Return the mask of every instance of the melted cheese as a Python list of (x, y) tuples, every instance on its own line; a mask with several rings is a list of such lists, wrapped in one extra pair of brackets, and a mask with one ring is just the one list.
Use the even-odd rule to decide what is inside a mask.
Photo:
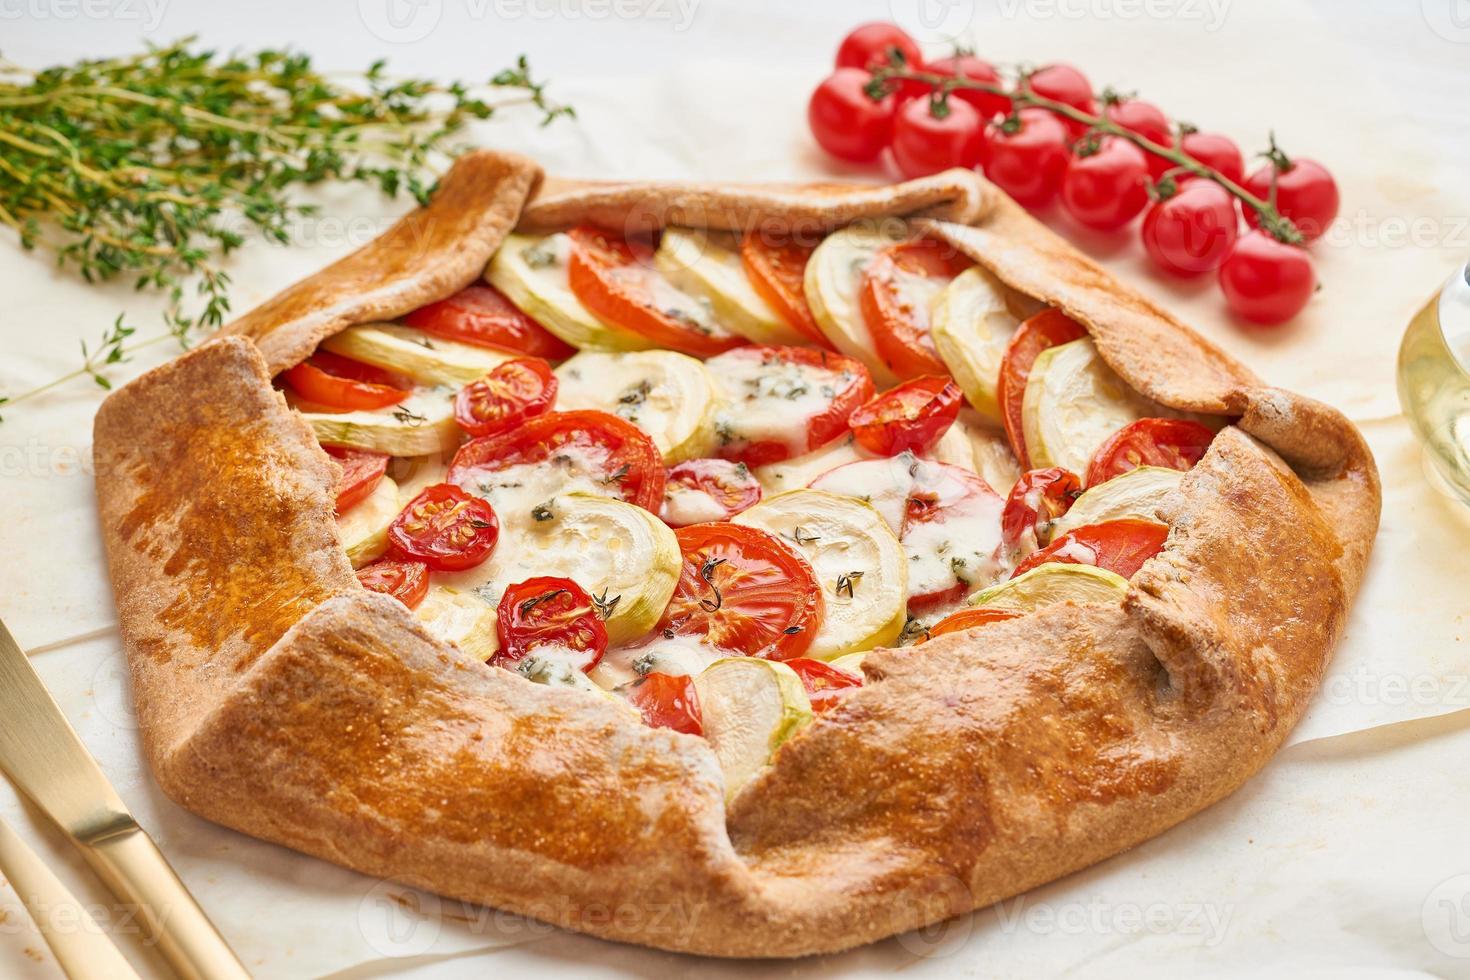
[(808, 430), (808, 420), (828, 410), (838, 394), (854, 381), (853, 373), (766, 354), (757, 349), (738, 349), (709, 360), (706, 365), (722, 398), (714, 417), (715, 434), (721, 446), (737, 446), (754, 443), (775, 443), (783, 446), (792, 457), (812, 450)]

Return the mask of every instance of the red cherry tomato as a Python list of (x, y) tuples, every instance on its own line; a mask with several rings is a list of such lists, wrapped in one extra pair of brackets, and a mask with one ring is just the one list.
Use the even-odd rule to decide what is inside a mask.
[(1016, 567), (1013, 578), (1046, 563), (1064, 563), (1092, 565), (1115, 573), (1125, 578), (1131, 578), (1146, 561), (1160, 552), (1169, 533), (1168, 525), (1146, 520), (1128, 519), (1083, 526), (1054, 540), (1046, 547), (1031, 554)]
[(1094, 145), (1085, 141), (1074, 150), (1063, 178), (1061, 190), (1062, 203), (1070, 215), (1081, 224), (1102, 231), (1114, 231), (1123, 227), (1135, 218), (1148, 203), (1146, 180), (1148, 168), (1143, 151), (1127, 141), (1116, 137), (1103, 137)]
[(575, 449), (577, 458), (569, 466), (588, 466), (609, 495), (656, 512), (662, 502), (665, 477), (661, 454), (648, 435), (624, 419), (600, 411), (581, 410), (566, 412), (554, 412), (530, 418), (511, 431), (470, 440), (458, 450), (452, 459), (446, 479), (451, 484), (470, 489), (495, 481), (493, 475), (512, 466), (540, 464)]
[(948, 616), (929, 628), (928, 639), (949, 633), (961, 632), (975, 627), (1019, 617), (1019, 613), (997, 608), (980, 607), (961, 610)]
[[(1305, 158), (1293, 158), (1284, 169), (1270, 163), (1250, 174), (1244, 185), (1252, 194), (1270, 201), (1273, 170), (1276, 179), (1275, 200), (1277, 209), (1294, 224), (1307, 241), (1315, 240), (1327, 230), (1339, 211), (1339, 192), (1334, 179), (1321, 163)], [(1259, 217), (1253, 208), (1244, 207), (1246, 222), (1253, 228), (1259, 227)]]
[(874, 101), (865, 90), (872, 76), (858, 68), (839, 68), (818, 85), (808, 102), (808, 123), (815, 139), (822, 148), (835, 157), (853, 162), (869, 162), (875, 159), (890, 142), (897, 99), (892, 93)]
[(973, 263), (948, 244), (927, 237), (898, 243), (883, 249), (872, 259), (862, 273), (860, 305), (879, 355), (901, 377), (948, 373), (947, 368), (938, 355), (930, 335), (929, 300)]
[(411, 610), (417, 607), (426, 596), (429, 583), (428, 567), (420, 562), (406, 562), (384, 558), (357, 570), (356, 576), (360, 584), (368, 590), (392, 596)]
[(1002, 539), (1006, 547), (1013, 549), (1040, 524), (1048, 524), (1065, 513), (1082, 492), (1082, 484), (1078, 476), (1060, 467), (1026, 471), (1010, 491), (1002, 513)]
[[(1235, 142), (1223, 135), (1201, 132), (1185, 128), (1179, 140), (1179, 150), (1203, 164), (1210, 167), (1235, 183), (1241, 183), (1244, 173), (1243, 156)], [(1181, 181), (1193, 179), (1192, 175), (1180, 174), (1177, 179)]]
[(323, 446), (324, 450), (337, 460), (342, 469), (342, 475), (339, 481), (336, 502), (336, 514), (341, 515), (371, 495), (385, 475), (390, 457), (385, 454), (345, 447)]
[[(1090, 115), (1096, 115), (1097, 107), (1091, 84), (1084, 74), (1071, 65), (1059, 63), (1043, 67), (1022, 80), (1021, 87), (1041, 96), (1070, 106)], [(1064, 117), (1052, 115), (1064, 125), (1071, 139), (1079, 138), (1088, 129), (1087, 125)]]
[(660, 727), (691, 735), (703, 735), (703, 728), (699, 702), (692, 678), (686, 675), (673, 675), (652, 671), (637, 680), (624, 691), (628, 701), (640, 711), (645, 724), (651, 727)]
[(983, 146), (984, 173), (990, 180), (1023, 206), (1034, 209), (1046, 204), (1058, 193), (1068, 161), (1070, 136), (1057, 116), (1042, 109), (1025, 108), (1018, 114), (991, 123), (986, 130)]
[(390, 550), (395, 556), (422, 562), (437, 571), (459, 571), (479, 565), (491, 555), (498, 540), (499, 524), (497, 516), (489, 503), (467, 494), (457, 486), (445, 483), (430, 486), (417, 495), (390, 524), (388, 534)]
[(555, 400), (558, 382), (548, 363), (538, 358), (519, 358), (499, 364), (484, 377), (462, 388), (455, 398), (455, 418), (459, 425), (472, 436), (479, 437), (498, 433), (519, 425), (526, 419), (549, 411)]
[[(1167, 117), (1157, 106), (1142, 100), (1128, 99), (1111, 102), (1105, 109), (1106, 117), (1123, 128), (1165, 147), (1174, 147), (1174, 138)], [(1172, 162), (1149, 151), (1143, 151), (1149, 175), (1156, 181), (1166, 171), (1175, 166)]]
[(668, 471), (665, 490), (664, 505), (661, 516), (666, 523), (675, 528), (701, 523), (726, 520), (758, 503), (762, 497), (761, 485), (745, 464), (721, 459), (694, 459), (679, 463)]
[(306, 361), (285, 371), (282, 376), (301, 398), (314, 407), (332, 411), (344, 412), (382, 408), (398, 404), (409, 396), (411, 385), (387, 371), (320, 349)]
[(1087, 336), (1085, 328), (1059, 310), (1049, 308), (1023, 322), (1009, 341), (1003, 358), (997, 386), (997, 399), (1001, 407), (1004, 427), (1013, 450), (1023, 469), (1029, 468), (1029, 460), (1024, 441), (1022, 418), (1022, 402), (1027, 380), (1033, 364), (1043, 350)]
[(939, 107), (930, 98), (914, 98), (898, 109), (894, 124), (892, 147), (895, 161), (904, 177), (912, 179), (925, 176), (955, 167), (971, 169), (981, 161), (983, 129), (980, 113), (967, 102), (952, 98)]
[(957, 385), (948, 376), (926, 376), (907, 381), (868, 401), (853, 412), (849, 423), (859, 444), (870, 451), (886, 457), (908, 450), (920, 454), (932, 447), (957, 419), (963, 397)]
[(1306, 305), (1316, 287), (1315, 275), (1305, 249), (1282, 243), (1263, 231), (1255, 230), (1247, 233), (1238, 239), (1219, 270), (1219, 282), (1231, 309), (1244, 318), (1263, 325), (1276, 325), (1291, 319)]
[(786, 660), (786, 665), (796, 672), (804, 686), (814, 713), (821, 714), (831, 709), (853, 690), (861, 687), (864, 681), (861, 676), (819, 660), (804, 658)]
[[(1004, 87), (1004, 81), (991, 64), (971, 54), (958, 54), (953, 56), (937, 60), (926, 65), (925, 70), (930, 73), (986, 83), (999, 87)], [(1007, 96), (974, 89), (958, 88), (951, 91), (951, 98), (958, 98), (971, 104), (980, 114), (982, 121), (988, 121), (996, 116), (1009, 114), (1012, 108), (1012, 100)]]
[(764, 531), (736, 524), (713, 523), (689, 526), (675, 531), (684, 558), (680, 578), (657, 630), (665, 636), (698, 635), (714, 647), (737, 654), (784, 660), (801, 656), (811, 644), (820, 621), (821, 609), (818, 583), (806, 559), (784, 540)]
[(446, 299), (415, 310), (402, 319), (405, 324), (432, 335), (459, 342), (554, 360), (562, 360), (574, 354), (575, 350), (517, 308), (495, 287), (484, 284), (475, 284)]
[(1238, 218), (1233, 197), (1219, 185), (1209, 180), (1192, 180), (1183, 184), (1174, 195), (1153, 205), (1146, 214), (1141, 229), (1142, 242), (1149, 255), (1159, 266), (1176, 275), (1195, 275), (1218, 268), (1228, 254), (1238, 235)]
[(562, 577), (543, 576), (529, 579), (509, 586), (503, 594), (497, 609), (497, 631), (500, 647), (490, 662), (504, 668), (520, 661), (538, 647), (549, 646), (575, 654), (574, 666), (584, 672), (591, 670), (602, 658), (609, 642), (604, 623), (595, 610), (589, 594), (573, 580)]
[(1089, 464), (1087, 475), (1087, 486), (1092, 487), (1141, 466), (1155, 466), (1187, 471), (1203, 457), (1214, 436), (1213, 431), (1198, 422), (1183, 419), (1145, 418), (1130, 423), (1113, 434), (1098, 448)]
[(784, 236), (781, 240), (764, 231), (744, 235), (741, 244), (742, 264), (756, 292), (794, 328), (818, 346), (830, 349), (830, 343), (821, 332), (806, 300), (804, 285), (806, 266), (816, 246), (802, 244)]
[(840, 44), (835, 61), (835, 67), (869, 70), (894, 65), (893, 50), (897, 49), (900, 55), (898, 61), (912, 70), (920, 70), (923, 64), (921, 51), (916, 41), (898, 25), (890, 22), (870, 22), (859, 26), (849, 33)]

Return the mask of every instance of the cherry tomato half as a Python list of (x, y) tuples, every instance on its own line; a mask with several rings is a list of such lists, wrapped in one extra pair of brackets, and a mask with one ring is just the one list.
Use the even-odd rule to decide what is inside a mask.
[[(925, 72), (980, 82), (1003, 88), (1005, 83), (995, 68), (988, 62), (971, 54), (961, 53), (926, 64)], [(983, 91), (977, 89), (957, 88), (951, 91), (951, 98), (958, 98), (971, 104), (980, 114), (982, 121), (988, 121), (996, 116), (1009, 114), (1012, 108), (1012, 101), (1008, 96)]]
[(892, 456), (906, 450), (921, 454), (932, 447), (957, 419), (963, 397), (958, 387), (949, 377), (936, 375), (917, 378), (907, 381), (872, 399), (854, 411), (849, 422), (858, 443), (869, 451), (885, 456)]
[(1033, 107), (988, 124), (983, 143), (983, 166), (986, 177), (1026, 208), (1039, 208), (1053, 199), (1059, 190), (1068, 162), (1070, 137), (1061, 120), (1051, 112)]
[(324, 450), (338, 462), (343, 471), (338, 485), (335, 512), (340, 516), (372, 494), (385, 474), (390, 457), (385, 454), (345, 447), (323, 446)]
[(430, 486), (417, 495), (389, 525), (388, 538), (391, 552), (396, 556), (422, 562), (432, 569), (442, 571), (459, 571), (479, 565), (490, 556), (498, 540), (499, 521), (491, 505), (484, 500), (468, 495), (458, 487), (447, 483)]
[(1083, 526), (1054, 540), (1046, 547), (1031, 554), (1016, 567), (1013, 578), (1046, 563), (1063, 563), (1092, 565), (1115, 573), (1125, 578), (1131, 578), (1146, 561), (1161, 551), (1169, 532), (1167, 525), (1151, 521), (1128, 519)]
[(895, 244), (880, 250), (863, 271), (860, 301), (862, 312), (880, 356), (901, 378), (947, 373), (947, 368), (939, 357), (930, 336), (930, 300), (973, 263), (949, 244), (925, 237)]
[(492, 664), (504, 667), (517, 663), (538, 647), (550, 646), (573, 654), (573, 666), (584, 672), (591, 670), (602, 658), (609, 642), (604, 623), (595, 610), (590, 595), (579, 585), (569, 578), (542, 576), (508, 586), (497, 607), (497, 631), (500, 647), (491, 660)]
[(1082, 483), (1076, 475), (1060, 467), (1026, 471), (1010, 491), (1002, 513), (1002, 537), (1006, 546), (1013, 549), (1040, 524), (1047, 524), (1064, 514), (1082, 492)]
[(831, 155), (852, 162), (868, 162), (876, 159), (890, 142), (897, 99), (892, 93), (876, 100), (867, 95), (866, 87), (872, 78), (866, 71), (856, 68), (840, 67), (818, 85), (808, 102), (808, 125), (818, 144)]
[(520, 358), (500, 363), (485, 376), (461, 389), (455, 399), (455, 420), (471, 436), (480, 437), (490, 435), (515, 427), (527, 419), (549, 411), (555, 400), (558, 384), (557, 379), (548, 363), (538, 358)]
[(1263, 231), (1253, 230), (1238, 238), (1219, 270), (1219, 281), (1230, 308), (1245, 319), (1264, 325), (1276, 325), (1291, 319), (1305, 307), (1316, 288), (1315, 274), (1304, 248), (1283, 243)]
[[(1271, 197), (1273, 172), (1275, 177), (1275, 204), (1280, 213), (1291, 220), (1307, 241), (1315, 240), (1323, 234), (1337, 215), (1340, 201), (1338, 188), (1331, 174), (1318, 162), (1305, 158), (1288, 159), (1285, 168), (1269, 163), (1250, 174), (1243, 185), (1253, 194), (1268, 201)], [(1255, 210), (1245, 206), (1244, 212), (1247, 223), (1254, 228), (1259, 226), (1259, 218)]]
[(327, 410), (344, 412), (382, 408), (398, 404), (410, 395), (409, 385), (389, 372), (324, 350), (319, 350), (306, 361), (285, 371), (282, 376), (301, 398), (313, 406)]
[(1066, 210), (1079, 224), (1102, 231), (1114, 231), (1123, 227), (1135, 218), (1148, 203), (1147, 185), (1148, 167), (1143, 151), (1124, 139), (1108, 136), (1096, 141), (1082, 140), (1074, 150), (1062, 180), (1061, 199)]
[(836, 706), (847, 694), (863, 685), (863, 676), (833, 666), (826, 662), (808, 658), (796, 658), (785, 661), (786, 665), (796, 672), (804, 686), (814, 713), (821, 714)]
[(1238, 217), (1233, 197), (1213, 181), (1196, 179), (1184, 183), (1174, 195), (1153, 205), (1146, 214), (1141, 229), (1142, 242), (1150, 257), (1165, 270), (1178, 275), (1193, 275), (1219, 268), (1238, 236)]
[(1001, 407), (1004, 427), (1014, 452), (1023, 469), (1029, 468), (1029, 456), (1026, 451), (1022, 421), (1022, 402), (1027, 380), (1033, 364), (1043, 350), (1087, 336), (1084, 328), (1058, 309), (1049, 308), (1023, 322), (1009, 341), (1003, 358), (997, 386), (997, 399)]
[(762, 486), (745, 464), (722, 459), (701, 458), (682, 462), (668, 470), (661, 518), (670, 526), (675, 528), (726, 520), (758, 503), (762, 497)]
[(651, 672), (638, 679), (624, 692), (627, 700), (642, 713), (644, 723), (652, 727), (661, 727), (692, 735), (703, 735), (702, 718), (696, 689), (692, 678), (686, 675), (674, 675), (658, 672)]
[(1087, 486), (1092, 487), (1141, 466), (1155, 466), (1187, 471), (1203, 457), (1215, 435), (1209, 428), (1192, 420), (1160, 418), (1144, 418), (1125, 425), (1106, 440), (1094, 454), (1087, 471)]
[[(1244, 173), (1244, 161), (1238, 146), (1228, 137), (1222, 135), (1197, 131), (1190, 127), (1182, 126), (1178, 144), (1180, 150), (1197, 161), (1215, 170), (1233, 182), (1241, 183)], [(1181, 174), (1177, 179), (1181, 181), (1193, 179), (1193, 175)]]
[(818, 326), (805, 297), (805, 269), (816, 245), (805, 245), (787, 238), (779, 240), (773, 235), (761, 231), (743, 236), (740, 250), (743, 267), (755, 291), (795, 329), (819, 346), (830, 349), (831, 345)]
[(892, 144), (894, 159), (903, 176), (910, 179), (922, 177), (955, 167), (970, 169), (978, 165), (982, 157), (983, 120), (978, 111), (966, 101), (950, 98), (940, 105), (929, 98), (922, 97), (910, 100), (898, 109), (894, 122)]
[(929, 628), (929, 639), (945, 634), (960, 632), (979, 626), (1019, 617), (1019, 613), (997, 608), (980, 607), (961, 610), (948, 616)]
[(446, 299), (415, 310), (403, 318), (404, 323), (431, 335), (470, 344), (553, 360), (567, 359), (576, 351), (512, 304), (498, 289), (487, 284), (475, 284)]
[(397, 599), (411, 610), (417, 607), (427, 594), (429, 582), (428, 568), (424, 563), (412, 561), (407, 562), (384, 558), (357, 570), (356, 576), (360, 584), (368, 590), (385, 594)]
[(850, 32), (840, 44), (835, 60), (836, 67), (860, 69), (866, 72), (879, 67), (887, 67), (895, 64), (891, 53), (897, 48), (902, 64), (913, 70), (920, 70), (923, 64), (921, 51), (916, 41), (895, 23), (878, 21), (863, 24)]
[(704, 358), (746, 343), (745, 339), (727, 331), (711, 320), (699, 320), (693, 310), (671, 308), (663, 296), (672, 289), (652, 265), (653, 248), (644, 240), (629, 238), (585, 224), (566, 232), (573, 243), (568, 269), (569, 285), (576, 297), (595, 315), (644, 337), (660, 346)]
[[(1091, 84), (1081, 71), (1068, 64), (1058, 63), (1043, 67), (1023, 79), (1020, 87), (1045, 98), (1068, 105), (1090, 115), (1096, 115), (1097, 107)], [(1086, 124), (1047, 112), (1064, 125), (1071, 139), (1079, 138), (1088, 128)]]
[[(1158, 107), (1145, 101), (1136, 99), (1112, 100), (1105, 108), (1106, 117), (1123, 128), (1164, 147), (1174, 147), (1174, 139), (1168, 119)], [(1162, 174), (1174, 166), (1173, 162), (1148, 151), (1139, 150), (1144, 153), (1149, 175), (1157, 181)]]
[(684, 558), (680, 578), (658, 628), (665, 636), (702, 635), (708, 644), (733, 653), (782, 660), (801, 656), (813, 641), (821, 612), (819, 588), (809, 564), (792, 546), (768, 532), (741, 525), (720, 523), (688, 526), (675, 532)]

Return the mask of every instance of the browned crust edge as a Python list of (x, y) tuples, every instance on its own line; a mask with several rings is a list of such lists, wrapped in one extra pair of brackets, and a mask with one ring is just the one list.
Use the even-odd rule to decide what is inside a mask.
[[(1167, 550), (1141, 570), (1121, 607), (1058, 605), (1018, 620), (867, 658), (870, 684), (786, 744), (774, 764), (725, 810), (715, 762), (703, 740), (644, 728), (597, 701), (484, 668), (427, 636), (397, 604), (358, 590), (334, 537), (329, 463), (268, 381), (289, 349), (303, 355), (340, 318), (312, 318), (303, 296), (339, 294), (329, 269), (310, 290), (245, 317), (266, 356), (238, 336), (211, 343), (131, 383), (104, 403), (95, 428), (99, 505), (146, 751), (163, 790), (187, 809), (228, 826), (355, 868), (613, 939), (721, 956), (789, 956), (849, 948), (1015, 894), (1142, 842), (1234, 790), (1272, 755), (1305, 709), (1340, 632), (1377, 526), (1378, 474), (1359, 434), (1335, 410), (1261, 384), (1227, 357), (1097, 268), (973, 175), (954, 176), (991, 205), (979, 227), (932, 226), (1005, 280), (1059, 305), (1087, 324), (1105, 357), (1133, 385), (1173, 407), (1237, 416), (1163, 509), (1173, 528)], [(657, 213), (658, 187), (621, 187), (582, 210), (562, 198), (557, 220), (620, 221), (620, 205)], [(777, 203), (732, 212), (741, 221), (782, 218)], [(674, 215), (687, 221), (697, 188), (679, 187)], [(289, 339), (273, 342), (269, 315), (282, 316)]]

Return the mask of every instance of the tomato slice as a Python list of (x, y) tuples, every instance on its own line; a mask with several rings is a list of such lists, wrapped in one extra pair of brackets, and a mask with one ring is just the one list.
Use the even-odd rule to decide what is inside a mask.
[(410, 386), (390, 372), (326, 351), (317, 351), (307, 360), (285, 371), (282, 377), (304, 400), (325, 410), (346, 412), (387, 407), (400, 403), (411, 394)]
[(663, 727), (687, 734), (703, 735), (702, 719), (696, 691), (691, 676), (652, 672), (636, 680), (625, 692), (628, 701), (639, 710), (645, 723), (651, 727)]
[(1036, 358), (1046, 349), (1088, 336), (1085, 329), (1061, 311), (1050, 308), (1023, 321), (1008, 343), (1001, 365), (997, 388), (997, 399), (1000, 405), (1005, 430), (1014, 452), (1023, 469), (1030, 469), (1030, 462), (1024, 442), (1022, 415), (1023, 399), (1027, 380)]
[(820, 600), (818, 585), (809, 564), (797, 551), (776, 536), (754, 528), (731, 524), (700, 524), (675, 531), (684, 560), (678, 584), (658, 628), (667, 637), (702, 634), (708, 644), (733, 653), (783, 660), (801, 656), (810, 645), (819, 624)]
[(614, 233), (583, 224), (567, 232), (573, 244), (568, 269), (570, 288), (587, 309), (600, 318), (643, 336), (659, 346), (705, 358), (747, 343), (744, 339), (710, 322), (702, 322), (689, 311), (670, 305), (670, 299), (679, 304), (685, 300), (652, 265), (652, 249), (646, 241), (621, 237)]
[(1016, 618), (1021, 614), (1009, 610), (982, 607), (961, 610), (941, 620), (929, 629), (929, 639), (949, 633), (959, 632), (990, 623)]
[(1087, 472), (1087, 486), (1094, 486), (1141, 466), (1155, 466), (1187, 471), (1203, 457), (1214, 436), (1213, 431), (1198, 422), (1182, 419), (1144, 418), (1128, 424), (1109, 437), (1098, 449), (1089, 464)]
[(823, 713), (832, 708), (853, 690), (864, 685), (862, 677), (819, 660), (804, 658), (796, 658), (785, 661), (786, 665), (795, 671), (802, 681), (814, 713)]
[(540, 358), (519, 358), (499, 364), (485, 376), (461, 389), (455, 399), (455, 418), (459, 425), (472, 436), (479, 437), (495, 434), (514, 427), (528, 418), (543, 414), (550, 410), (556, 398), (558, 382), (549, 364)]
[(389, 595), (397, 599), (411, 610), (417, 607), (427, 594), (429, 581), (428, 568), (424, 563), (411, 561), (407, 562), (384, 558), (357, 570), (356, 576), (360, 584), (368, 590)]
[(1024, 472), (1009, 493), (1002, 515), (1002, 533), (1005, 546), (1014, 549), (1030, 533), (1034, 533), (1038, 523), (1049, 522), (1064, 514), (1082, 492), (1081, 482), (1076, 475), (1060, 466)]
[(755, 291), (795, 329), (819, 346), (830, 349), (831, 345), (816, 322), (805, 297), (805, 269), (816, 245), (806, 246), (790, 240), (777, 241), (768, 233), (752, 233), (742, 237), (740, 251), (743, 267)]
[(337, 491), (336, 514), (342, 515), (372, 494), (385, 474), (390, 457), (385, 454), (345, 447), (323, 446), (324, 450), (338, 462), (342, 469)]
[(1130, 579), (1146, 561), (1161, 551), (1170, 529), (1167, 525), (1145, 520), (1125, 519), (1080, 527), (1056, 539), (1046, 547), (1030, 555), (1018, 565), (1012, 578), (1047, 562), (1094, 565)]
[(554, 360), (563, 360), (573, 355), (577, 350), (561, 340), (519, 309), (495, 287), (485, 284), (473, 284), (447, 299), (422, 307), (402, 318), (405, 324), (434, 336), (469, 344)]
[(678, 464), (668, 471), (661, 518), (674, 528), (726, 520), (758, 503), (762, 497), (761, 485), (745, 464), (721, 459), (693, 459)]
[(948, 376), (930, 375), (904, 382), (866, 402), (852, 413), (849, 422), (858, 443), (870, 451), (886, 457), (908, 450), (920, 454), (932, 448), (957, 419), (963, 397), (959, 388)]
[(553, 412), (529, 418), (511, 431), (474, 439), (459, 448), (451, 462), (446, 479), (457, 486), (471, 488), (489, 480), (495, 473), (512, 466), (539, 463), (574, 450), (602, 474), (598, 482), (613, 496), (657, 513), (663, 497), (665, 474), (661, 454), (648, 435), (624, 419), (600, 411), (580, 410), (569, 412)]
[(901, 377), (946, 374), (948, 370), (938, 355), (930, 336), (930, 302), (939, 291), (972, 263), (949, 245), (933, 239), (921, 238), (895, 244), (880, 251), (863, 272), (861, 294), (862, 312), (880, 356)]
[(389, 547), (396, 555), (423, 562), (432, 569), (442, 571), (457, 571), (476, 566), (489, 557), (498, 540), (499, 521), (490, 503), (467, 494), (457, 486), (445, 483), (430, 486), (416, 496), (391, 523), (388, 530)]
[(603, 620), (596, 612), (589, 594), (573, 580), (562, 577), (542, 576), (508, 586), (497, 608), (497, 631), (500, 647), (490, 662), (495, 665), (507, 667), (521, 660), (537, 647), (554, 647), (560, 655), (569, 656), (571, 665), (586, 673), (599, 663), (607, 649), (608, 637)]

